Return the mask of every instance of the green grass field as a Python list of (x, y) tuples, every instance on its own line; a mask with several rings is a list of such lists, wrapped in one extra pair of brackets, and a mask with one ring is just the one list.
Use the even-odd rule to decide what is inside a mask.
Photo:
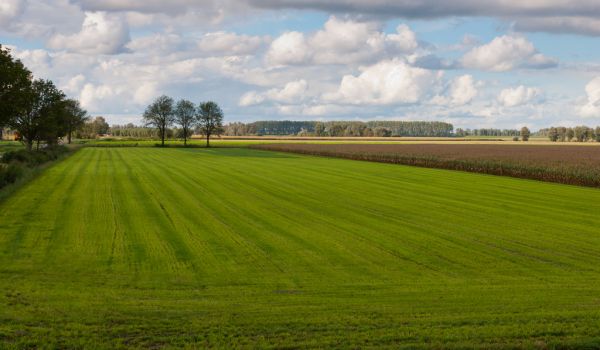
[(242, 149), (85, 148), (52, 167), (0, 204), (0, 348), (195, 348), (208, 347), (368, 348), (372, 347), (409, 348), (599, 347), (600, 343), (600, 190), (459, 172)]

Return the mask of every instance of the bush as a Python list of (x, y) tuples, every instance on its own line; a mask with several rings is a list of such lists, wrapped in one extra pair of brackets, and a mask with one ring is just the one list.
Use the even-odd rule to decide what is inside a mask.
[(16, 163), (5, 165), (0, 165), (0, 188), (4, 188), (3, 187), (13, 183), (22, 176), (25, 171), (25, 167), (22, 164)]
[(514, 136), (512, 140), (515, 141), (519, 141), (519, 137), (515, 136), (515, 138)]
[(5, 152), (0, 160), (0, 162), (8, 164), (11, 163), (22, 163), (30, 167), (34, 167), (42, 164), (46, 162), (58, 159), (62, 155), (70, 151), (66, 146), (53, 146), (37, 151), (28, 151), (24, 149), (20, 150)]

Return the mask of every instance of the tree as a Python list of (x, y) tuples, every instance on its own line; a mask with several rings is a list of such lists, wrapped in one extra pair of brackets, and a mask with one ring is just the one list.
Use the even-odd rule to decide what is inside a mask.
[(586, 127), (582, 126), (578, 126), (573, 129), (574, 133), (575, 139), (577, 142), (582, 142), (586, 141), (587, 134), (586, 129)]
[(10, 51), (0, 45), (0, 128), (10, 123), (19, 114), (23, 114), (27, 108), (31, 95), (32, 76), (30, 71), (22, 64), (20, 60), (16, 60), (11, 56)]
[(223, 120), (223, 113), (220, 107), (214, 102), (210, 101), (201, 103), (198, 109), (197, 119), (200, 131), (206, 138), (206, 147), (211, 147), (209, 142), (211, 135), (218, 135), (222, 132), (223, 126), (222, 124)]
[(557, 127), (558, 133), (558, 138), (560, 142), (565, 142), (567, 135), (567, 128), (563, 127), (559, 127), (558, 129)]
[(181, 125), (183, 140), (184, 138), (184, 146), (187, 146), (187, 139), (192, 133), (196, 118), (196, 107), (191, 101), (183, 100), (178, 101), (175, 110), (175, 121), (180, 127)]
[(143, 118), (147, 126), (149, 126), (157, 128), (161, 139), (161, 146), (164, 147), (164, 143), (167, 130), (175, 121), (174, 108), (174, 103), (173, 99), (165, 95), (159, 97), (151, 104), (147, 107), (144, 113)]
[(108, 134), (110, 129), (109, 125), (106, 121), (104, 117), (100, 116), (96, 116), (92, 122), (92, 126), (93, 132), (97, 135), (101, 135)]
[(597, 128), (596, 126), (595, 133), (595, 138), (596, 142), (600, 142), (600, 126), (598, 126)]
[(315, 136), (320, 137), (325, 136), (325, 127), (324, 123), (320, 122), (316, 122), (315, 125), (314, 130), (315, 128)]
[(573, 129), (572, 128), (568, 128), (566, 131), (566, 136), (568, 141), (571, 142), (574, 137), (575, 137), (575, 133)]
[(47, 140), (60, 136), (60, 127), (57, 116), (63, 106), (65, 96), (62, 91), (58, 90), (50, 80), (35, 80), (27, 90), (23, 92), (26, 103), (23, 105), (23, 109), (19, 110), (13, 119), (9, 120), (8, 125), (19, 133), (26, 145), (28, 150), (32, 149), (34, 140), (39, 143), (42, 139)]
[(520, 134), (522, 141), (528, 141), (531, 133), (530, 134), (530, 130), (526, 127), (525, 126), (521, 128), (520, 133)]
[(79, 101), (70, 99), (65, 101), (64, 112), (66, 117), (64, 118), (66, 126), (67, 136), (68, 143), (71, 144), (72, 138), (72, 134), (77, 130), (84, 126), (84, 125), (89, 119), (87, 111), (81, 108)]
[(557, 128), (553, 127), (551, 127), (548, 132), (548, 139), (549, 137), (550, 141), (555, 142), (557, 141), (559, 137), (559, 133)]

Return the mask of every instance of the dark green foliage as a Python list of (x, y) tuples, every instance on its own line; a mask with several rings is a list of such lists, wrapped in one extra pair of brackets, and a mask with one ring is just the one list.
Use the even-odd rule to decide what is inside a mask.
[(13, 117), (21, 113), (27, 108), (28, 102), (28, 91), (31, 85), (31, 72), (22, 64), (20, 60), (15, 60), (11, 55), (8, 49), (0, 45), (0, 128), (9, 124)]
[(10, 164), (0, 164), (0, 189), (8, 185), (13, 183), (22, 176), (25, 170), (24, 165), (17, 163), (12, 163)]
[(37, 166), (46, 162), (58, 159), (61, 156), (69, 152), (68, 148), (64, 146), (52, 146), (36, 151), (20, 150), (5, 152), (0, 159), (0, 163), (9, 163), (18, 162), (31, 167)]
[(10, 184), (15, 182), (26, 175), (34, 169), (57, 159), (71, 151), (70, 149), (64, 146), (50, 146), (37, 151), (31, 151), (24, 149), (10, 151), (3, 153), (0, 157), (0, 189)]

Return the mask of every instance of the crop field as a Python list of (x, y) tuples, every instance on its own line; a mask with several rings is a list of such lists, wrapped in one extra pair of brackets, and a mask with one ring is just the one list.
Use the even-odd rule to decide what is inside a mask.
[(594, 143), (583, 145), (566, 144), (556, 145), (527, 145), (522, 143), (505, 145), (499, 144), (275, 144), (249, 145), (255, 148), (304, 154), (325, 156), (427, 167), (458, 170), (531, 179), (584, 186), (600, 187), (600, 147)]
[(600, 346), (600, 190), (505, 177), (238, 148), (201, 149), (124, 147), (120, 148), (86, 147), (51, 167), (0, 204), (0, 348), (317, 348), (564, 348)]

